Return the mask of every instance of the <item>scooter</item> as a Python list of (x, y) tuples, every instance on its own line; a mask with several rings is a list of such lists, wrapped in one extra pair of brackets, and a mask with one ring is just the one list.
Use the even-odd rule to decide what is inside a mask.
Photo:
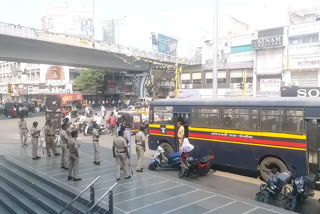
[(277, 197), (281, 194), (281, 191), (285, 185), (289, 183), (292, 177), (292, 173), (288, 171), (279, 173), (280, 172), (273, 173), (268, 171), (264, 171), (271, 175), (266, 183), (260, 185), (260, 190), (256, 195), (255, 200), (261, 202), (270, 204), (274, 202)]
[(162, 160), (165, 153), (165, 151), (159, 144), (150, 164), (149, 165), (148, 169), (154, 171), (157, 167), (164, 168), (175, 168), (179, 169), (181, 164), (180, 152), (171, 153), (167, 155), (168, 162), (165, 162)]
[(314, 196), (314, 191), (313, 191), (315, 188), (316, 182), (319, 178), (319, 175), (320, 171), (318, 171), (318, 172), (314, 174), (310, 174), (305, 176), (301, 176), (294, 179), (294, 181), (292, 185), (293, 189), (292, 190), (285, 198), (283, 205), (284, 208), (291, 211), (295, 211), (298, 205), (302, 205), (306, 199), (310, 196)]
[(179, 178), (187, 177), (192, 175), (196, 175), (203, 176), (207, 175), (213, 163), (214, 157), (213, 155), (208, 155), (201, 158), (200, 159), (189, 156), (186, 159), (185, 163), (185, 167), (180, 170), (179, 174)]

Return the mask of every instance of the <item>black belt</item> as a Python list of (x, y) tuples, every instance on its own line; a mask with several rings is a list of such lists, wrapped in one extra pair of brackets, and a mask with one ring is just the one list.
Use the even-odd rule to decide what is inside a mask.
[(127, 153), (124, 151), (122, 152), (116, 152), (119, 153)]
[(99, 142), (99, 140), (98, 140), (94, 140), (92, 141)]
[(21, 127), (21, 130), (28, 130), (26, 129), (22, 129)]
[(55, 135), (46, 135), (49, 137), (53, 137)]
[(35, 138), (40, 138), (38, 137), (32, 137)]
[(142, 146), (144, 145), (135, 144), (138, 146)]

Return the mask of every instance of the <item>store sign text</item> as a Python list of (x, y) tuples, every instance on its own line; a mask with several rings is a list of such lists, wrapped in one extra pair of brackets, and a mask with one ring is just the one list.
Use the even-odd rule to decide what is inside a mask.
[(279, 47), (283, 46), (283, 36), (282, 36), (278, 35), (280, 36), (275, 36), (263, 38), (255, 39), (257, 40), (252, 40), (252, 45), (254, 49), (270, 48), (275, 47)]

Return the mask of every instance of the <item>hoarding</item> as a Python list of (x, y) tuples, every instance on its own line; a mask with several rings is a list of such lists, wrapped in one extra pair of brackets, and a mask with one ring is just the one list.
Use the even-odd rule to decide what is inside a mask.
[(164, 35), (162, 34), (158, 34), (158, 52), (165, 53), (171, 55), (176, 55), (176, 52), (178, 40), (175, 39)]

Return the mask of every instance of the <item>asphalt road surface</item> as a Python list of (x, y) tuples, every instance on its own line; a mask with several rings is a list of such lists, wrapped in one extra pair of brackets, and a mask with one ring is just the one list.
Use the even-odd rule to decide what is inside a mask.
[[(241, 171), (233, 169), (220, 168), (214, 173), (211, 172), (208, 176), (196, 178), (191, 178), (185, 179), (200, 185), (211, 188), (223, 194), (224, 193), (242, 197), (248, 199), (254, 199), (256, 193), (258, 192), (261, 182), (256, 173)], [(18, 125), (18, 119), (8, 119), (3, 116), (0, 116), (0, 144), (20, 144)], [(305, 203), (302, 209), (299, 210), (299, 213), (309, 214), (310, 213), (315, 214), (320, 212), (320, 203), (316, 200), (320, 198), (320, 192), (316, 190), (316, 194), (314, 198), (309, 198)], [(29, 130), (31, 128), (32, 122), (37, 121), (40, 129), (44, 126), (45, 118), (43, 113), (38, 113), (29, 118), (26, 119)], [(113, 136), (103, 135), (100, 141), (100, 146), (111, 148), (113, 139)], [(157, 173), (169, 176), (177, 177), (178, 172), (175, 170), (170, 170), (158, 169)], [(78, 141), (90, 143), (91, 141), (91, 136), (84, 136), (80, 133)], [(147, 162), (149, 162), (148, 158), (151, 158), (154, 152), (147, 149), (146, 154), (145, 152), (146, 162), (145, 170), (147, 170)], [(133, 148), (131, 153), (135, 154), (135, 149)]]

